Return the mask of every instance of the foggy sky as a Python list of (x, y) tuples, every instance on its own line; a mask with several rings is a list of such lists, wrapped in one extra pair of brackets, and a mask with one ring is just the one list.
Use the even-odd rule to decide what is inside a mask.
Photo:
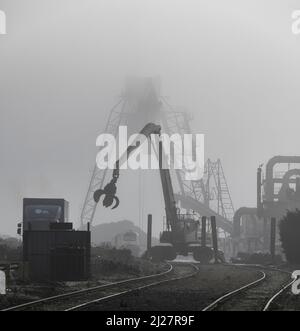
[[(193, 115), (193, 132), (206, 134), (206, 157), (213, 159), (221, 158), (236, 209), (242, 206), (256, 206), (256, 167), (275, 155), (299, 155), (299, 114), (300, 38), (291, 34), (291, 12), (300, 7), (299, 1), (278, 0), (25, 0), (0, 0), (0, 10), (5, 10), (7, 17), (7, 36), (0, 36), (0, 150), (1, 154), (0, 179), (1, 212), (0, 233), (16, 234), (16, 223), (22, 218), (22, 197), (61, 197), (70, 201), (72, 220), (77, 223), (96, 157), (96, 137), (103, 132), (110, 108), (115, 104), (127, 76), (161, 76), (163, 93), (172, 105), (183, 106)], [(153, 212), (156, 232), (161, 231), (163, 208), (159, 177), (146, 175), (142, 179), (143, 196), (139, 199), (139, 175), (121, 177), (119, 193), (122, 205), (118, 211), (98, 210), (96, 223), (127, 218), (138, 224), (139, 213)], [(144, 201), (140, 211), (138, 201)]]

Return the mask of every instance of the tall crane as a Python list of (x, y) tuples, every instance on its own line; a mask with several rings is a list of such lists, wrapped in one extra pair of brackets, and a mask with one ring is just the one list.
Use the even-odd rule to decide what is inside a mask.
[[(200, 244), (198, 236), (199, 230), (199, 221), (191, 215), (185, 214), (180, 214), (180, 209), (177, 209), (170, 171), (168, 167), (163, 166), (164, 153), (162, 140), (159, 140), (159, 153), (158, 157), (159, 161), (160, 176), (161, 180), (164, 199), (167, 223), (167, 228), (162, 232), (160, 240), (162, 245), (154, 247), (150, 253), (156, 260), (171, 259), (175, 259), (178, 254), (186, 255), (193, 251), (195, 259), (199, 260), (205, 257), (212, 257), (212, 250)], [(120, 200), (116, 195), (117, 191), (117, 184), (120, 174), (120, 167), (129, 157), (132, 152), (142, 145), (138, 137), (135, 142), (129, 146), (127, 150), (116, 163), (113, 173), (111, 181), (102, 189), (95, 191), (94, 196), (95, 203), (99, 203), (102, 196), (104, 196), (103, 205), (105, 208), (112, 206), (113, 210), (119, 206)], [(140, 137), (144, 137), (144, 139), (149, 139), (154, 134), (161, 135), (161, 127), (152, 123), (148, 123), (140, 132)]]

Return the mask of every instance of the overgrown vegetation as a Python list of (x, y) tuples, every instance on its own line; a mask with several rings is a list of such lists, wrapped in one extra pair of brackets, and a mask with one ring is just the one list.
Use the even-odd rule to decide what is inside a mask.
[(286, 216), (281, 220), (280, 225), (280, 235), (283, 249), (287, 259), (289, 263), (294, 264), (300, 264), (300, 211), (296, 210), (295, 212), (288, 212)]
[(239, 252), (236, 258), (231, 258), (232, 263), (236, 263), (255, 264), (260, 264), (264, 265), (273, 264), (273, 263), (278, 264), (282, 263), (282, 259), (280, 255), (276, 255), (274, 261), (270, 253), (260, 253), (262, 252), (254, 253), (250, 254), (252, 253)]
[(161, 272), (162, 266), (154, 264), (144, 259), (137, 258), (133, 256), (130, 250), (112, 248), (107, 245), (103, 245), (101, 246), (92, 248), (92, 272), (94, 276), (102, 278), (105, 276), (115, 278), (127, 276), (129, 277), (134, 276), (153, 274)]
[(22, 254), (22, 249), (21, 242), (16, 239), (12, 238), (8, 238), (6, 239), (0, 238), (0, 261), (4, 262), (7, 261), (14, 262), (18, 262), (21, 260)]

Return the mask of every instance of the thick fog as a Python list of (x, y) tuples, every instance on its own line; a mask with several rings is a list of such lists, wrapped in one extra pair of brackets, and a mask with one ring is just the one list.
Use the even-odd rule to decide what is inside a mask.
[[(104, 131), (109, 111), (120, 95), (126, 76), (161, 76), (163, 94), (172, 105), (185, 107), (193, 116), (192, 126), (194, 133), (206, 133), (206, 157), (222, 160), (235, 207), (256, 205), (256, 167), (275, 155), (299, 155), (299, 119), (300, 37), (291, 33), (291, 13), (300, 6), (299, 1), (278, 0), (47, 0), (0, 0), (0, 10), (5, 11), (7, 18), (7, 36), (0, 36), (0, 197), (1, 220), (0, 234), (16, 234), (16, 224), (22, 217), (22, 197), (55, 197), (70, 200), (71, 218), (77, 225), (96, 156), (96, 137)], [(96, 223), (129, 219), (139, 225), (139, 216), (153, 212), (156, 233), (162, 229), (163, 201), (158, 176), (130, 175), (121, 178), (119, 193), (121, 205), (117, 211), (111, 212), (99, 207)], [(139, 197), (139, 191), (145, 192)]]

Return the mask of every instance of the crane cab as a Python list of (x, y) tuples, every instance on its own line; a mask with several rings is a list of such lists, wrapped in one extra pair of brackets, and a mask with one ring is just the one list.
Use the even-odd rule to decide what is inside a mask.
[(165, 226), (165, 230), (161, 233), (160, 242), (164, 244), (171, 244), (178, 253), (182, 255), (186, 255), (190, 252), (189, 245), (194, 245), (199, 243), (198, 238), (199, 227), (200, 223), (199, 222), (194, 215), (184, 214), (178, 214), (177, 216), (176, 227), (172, 229), (167, 225)]
[(176, 226), (171, 228), (165, 220), (164, 223), (164, 230), (160, 236), (160, 245), (152, 248), (152, 257), (156, 260), (174, 260), (178, 254), (181, 255), (186, 256), (192, 253), (195, 260), (204, 263), (208, 263), (213, 257), (212, 249), (202, 244), (199, 236), (200, 228), (200, 220), (193, 214), (177, 214)]

